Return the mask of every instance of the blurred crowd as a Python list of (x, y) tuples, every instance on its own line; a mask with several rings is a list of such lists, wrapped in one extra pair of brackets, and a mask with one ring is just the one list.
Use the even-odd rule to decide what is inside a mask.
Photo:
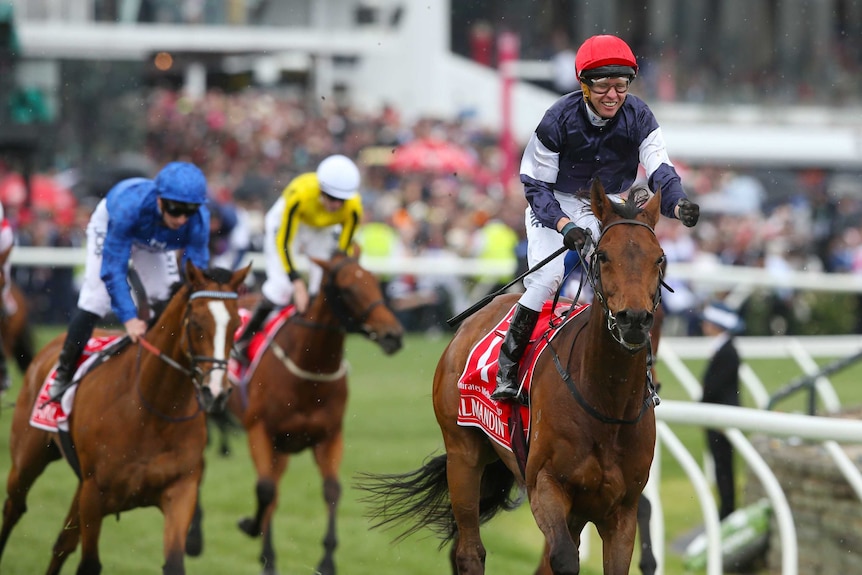
[[(359, 236), (364, 252), (372, 256), (396, 255), (439, 258), (443, 267), (447, 258), (473, 257), (507, 261), (523, 271), (524, 211), (526, 204), (517, 174), (502, 174), (504, 162), (499, 134), (472, 123), (470, 118), (403, 120), (397, 110), (387, 106), (373, 114), (327, 101), (312, 104), (291, 94), (252, 90), (230, 95), (213, 90), (197, 101), (175, 90), (154, 89), (147, 100), (145, 149), (138, 151), (140, 175), (149, 175), (170, 160), (190, 160), (202, 168), (210, 182), (213, 218), (212, 250), (218, 264), (234, 266), (245, 252), (261, 250), (263, 215), (294, 175), (313, 170), (321, 159), (336, 152), (355, 158), (363, 172), (362, 193), (366, 219)], [(663, 218), (657, 230), (670, 262), (719, 262), (731, 265), (768, 267), (778, 273), (787, 269), (862, 273), (862, 180), (858, 173), (843, 174), (818, 170), (746, 171), (677, 164), (687, 192), (702, 206), (703, 220), (694, 230)], [(392, 275), (384, 278), (390, 301), (410, 330), (440, 332), (448, 318), (512, 278)], [(81, 185), (88, 179), (62, 172), (52, 175), (58, 186), (73, 190), (76, 203), (59, 212), (50, 201), (35, 207), (14, 203), (0, 178), (0, 198), (23, 246), (80, 246), (90, 210), (105, 190)], [(74, 269), (19, 267), (15, 278), (35, 294), (47, 294), (45, 303), (35, 305), (46, 322), (66, 323), (63, 314), (75, 306)], [(468, 157), (455, 167), (444, 162), (394, 165), (395, 150), (410, 142), (437, 142)], [(695, 313), (710, 294), (702, 293), (681, 282), (664, 299), (671, 313), (683, 317)], [(136, 173), (118, 166), (117, 176)]]

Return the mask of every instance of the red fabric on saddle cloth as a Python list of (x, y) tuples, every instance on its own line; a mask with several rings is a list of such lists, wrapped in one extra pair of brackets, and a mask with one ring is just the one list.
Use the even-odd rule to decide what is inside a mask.
[[(235, 385), (242, 385), (246, 383), (246, 376), (253, 371), (269, 343), (285, 321), (297, 312), (294, 305), (287, 305), (265, 323), (264, 328), (253, 336), (249, 345), (247, 353), (251, 360), (248, 368), (243, 369), (239, 362), (231, 358), (228, 365), (228, 376)], [(240, 336), (251, 317), (251, 312), (244, 308), (239, 310), (241, 324), (234, 335), (235, 339)]]
[[(34, 427), (51, 432), (57, 432), (58, 428), (67, 430), (67, 425), (73, 402), (77, 384), (72, 385), (60, 402), (49, 402), (50, 396), (49, 389), (56, 376), (56, 363), (41, 386), (30, 417), (30, 424)], [(78, 367), (73, 379), (77, 380), (90, 369), (98, 354), (123, 337), (118, 335), (90, 337), (78, 362)]]
[[(457, 421), (458, 425), (479, 427), (494, 441), (507, 449), (512, 450), (511, 434), (509, 424), (513, 406), (521, 407), (519, 403), (512, 401), (496, 401), (489, 398), (496, 385), (497, 363), (498, 354), (514, 310), (514, 306), (502, 320), (483, 338), (471, 350), (464, 370), (458, 381), (458, 386), (461, 396)], [(549, 326), (553, 301), (547, 301), (544, 305), (520, 365), (519, 374), (524, 390), (528, 394), (534, 368), (540, 355), (547, 345), (559, 332), (559, 328), (587, 308), (587, 304), (576, 305), (564, 320), (552, 330)], [(530, 409), (520, 409), (525, 436), (529, 436)], [(570, 308), (570, 303), (558, 303), (553, 314), (558, 318)], [(550, 331), (548, 338), (542, 336)]]

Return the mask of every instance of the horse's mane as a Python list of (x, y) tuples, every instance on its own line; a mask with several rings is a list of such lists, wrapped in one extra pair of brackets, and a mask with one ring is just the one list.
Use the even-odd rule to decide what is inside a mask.
[[(156, 302), (152, 305), (153, 313), (148, 325), (152, 327), (158, 320), (167, 307), (171, 299), (187, 284), (185, 280), (180, 280), (172, 284), (169, 291), (169, 297), (163, 301)], [(222, 268), (210, 268), (202, 271), (206, 278), (222, 285), (229, 283), (232, 277), (232, 271)]]
[(624, 203), (610, 202), (615, 213), (625, 219), (635, 219), (637, 215), (643, 211), (643, 205), (648, 201), (651, 196), (649, 189), (643, 185), (636, 185), (629, 189), (627, 196)]

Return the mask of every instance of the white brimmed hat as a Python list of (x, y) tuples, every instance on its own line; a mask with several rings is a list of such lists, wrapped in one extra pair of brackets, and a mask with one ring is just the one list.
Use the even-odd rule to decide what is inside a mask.
[(701, 314), (701, 319), (710, 322), (727, 331), (734, 333), (741, 333), (744, 329), (744, 322), (740, 316), (734, 311), (722, 303), (711, 303), (704, 308)]

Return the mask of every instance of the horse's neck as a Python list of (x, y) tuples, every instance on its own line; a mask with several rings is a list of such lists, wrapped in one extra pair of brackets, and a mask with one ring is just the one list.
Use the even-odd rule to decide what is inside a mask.
[[(300, 353), (298, 364), (309, 362), (317, 364), (321, 357), (327, 357), (336, 370), (340, 365), (343, 358), (344, 343), (346, 335), (338, 317), (322, 296), (318, 295), (313, 301), (306, 316), (300, 325), (303, 332), (304, 353)], [(314, 365), (322, 369), (327, 366)]]
[[(139, 370), (135, 377), (139, 377), (141, 394), (144, 400), (157, 408), (161, 407), (173, 411), (179, 406), (195, 400), (194, 389), (189, 375), (175, 368), (156, 355), (142, 348)], [(145, 337), (164, 357), (169, 358), (183, 367), (190, 370), (189, 359), (183, 351), (185, 332), (184, 324), (186, 299), (179, 295), (173, 298), (156, 323), (148, 331)]]
[(583, 375), (594, 381), (602, 381), (600, 389), (605, 390), (612, 396), (621, 397), (620, 391), (644, 388), (647, 369), (647, 350), (642, 350), (635, 353), (630, 352), (614, 339), (607, 327), (607, 321), (600, 305), (594, 305), (587, 329), (587, 339), (584, 345)]

